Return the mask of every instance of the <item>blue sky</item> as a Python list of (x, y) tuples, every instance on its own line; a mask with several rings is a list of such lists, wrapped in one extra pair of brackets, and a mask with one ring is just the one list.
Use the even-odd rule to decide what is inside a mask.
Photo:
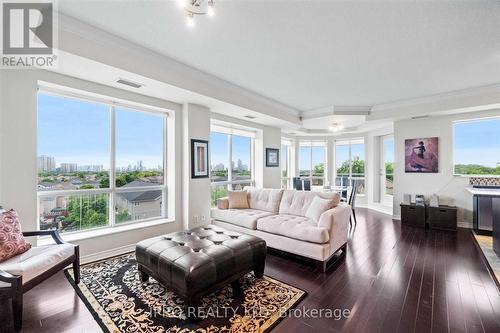
[[(45, 155), (54, 156), (58, 167), (62, 163), (76, 163), (80, 165), (103, 165), (105, 169), (109, 169), (110, 161), (110, 143), (109, 138), (110, 128), (109, 110), (108, 106), (39, 93), (38, 98), (38, 155)], [(116, 109), (116, 167), (134, 166), (141, 159), (145, 168), (156, 168), (163, 163), (163, 118), (159, 116), (137, 112), (131, 112), (124, 109)]]
[(454, 160), (455, 164), (478, 164), (486, 166), (495, 167), (500, 161), (500, 119), (485, 120), (469, 122), (458, 122), (454, 124)]
[[(215, 132), (211, 132), (210, 141), (210, 145), (211, 165), (214, 166), (221, 163), (227, 168), (228, 166), (228, 135), (220, 133)], [(236, 167), (238, 159), (241, 159), (243, 164), (248, 166), (250, 169), (251, 138), (233, 135), (232, 150), (232, 158)]]

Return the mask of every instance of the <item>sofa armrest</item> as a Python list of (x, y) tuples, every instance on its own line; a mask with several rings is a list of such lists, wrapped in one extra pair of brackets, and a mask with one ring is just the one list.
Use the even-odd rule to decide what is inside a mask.
[(57, 230), (45, 230), (43, 231), (33, 231), (23, 232), (23, 236), (27, 237), (40, 236), (46, 236), (50, 235), (52, 237), (56, 244), (61, 244), (65, 243)]
[(217, 208), (223, 210), (229, 209), (229, 202), (228, 197), (225, 197), (217, 199)]
[(341, 203), (333, 208), (322, 213), (318, 223), (318, 227), (325, 228), (329, 230), (330, 237), (331, 253), (335, 252), (337, 250), (343, 245), (347, 242), (348, 235), (349, 229), (349, 221), (351, 214), (351, 207), (347, 204)]

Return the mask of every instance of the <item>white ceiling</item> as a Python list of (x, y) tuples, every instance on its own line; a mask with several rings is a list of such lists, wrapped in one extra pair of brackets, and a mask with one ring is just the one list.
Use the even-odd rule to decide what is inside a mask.
[(59, 0), (59, 10), (80, 20), (161, 53), (186, 64), (300, 110), (305, 111), (332, 105), (372, 105), (496, 83), (500, 81), (500, 1), (397, 1), (246, 1), (242, 0), (216, 1), (216, 17), (196, 17), (196, 26), (192, 29), (186, 26), (183, 13), (174, 1), (119, 1)]

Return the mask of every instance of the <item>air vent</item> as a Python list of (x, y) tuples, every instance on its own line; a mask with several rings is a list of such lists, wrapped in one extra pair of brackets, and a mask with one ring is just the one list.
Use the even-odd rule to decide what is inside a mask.
[(134, 82), (124, 79), (119, 78), (116, 82), (121, 84), (129, 86), (135, 88), (139, 88), (143, 86), (144, 85)]
[(246, 115), (243, 117), (250, 119), (254, 119), (257, 117), (250, 115)]
[(414, 120), (418, 119), (422, 119), (430, 117), (429, 115), (423, 115), (421, 116), (415, 116), (410, 118)]

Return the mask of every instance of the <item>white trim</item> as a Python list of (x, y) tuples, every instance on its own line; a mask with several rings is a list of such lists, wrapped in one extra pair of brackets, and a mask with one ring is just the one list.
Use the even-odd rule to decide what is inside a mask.
[(215, 132), (229, 135), (233, 135), (246, 137), (255, 138), (256, 136), (256, 130), (244, 129), (236, 127), (230, 126), (226, 126), (215, 124), (211, 124), (210, 129), (211, 132)]
[(145, 112), (151, 114), (151, 113), (164, 116), (167, 116), (172, 110), (139, 103), (128, 100), (123, 100), (109, 96), (101, 95), (73, 88), (61, 86), (47, 82), (39, 81), (38, 84), (38, 92), (53, 96), (76, 99), (88, 103), (95, 103), (127, 109), (131, 109), (136, 112)]
[(415, 106), (422, 104), (437, 102), (453, 98), (466, 97), (484, 93), (491, 93), (500, 92), (500, 83), (494, 83), (496, 84), (487, 85), (442, 93), (429, 95), (415, 98), (402, 100), (383, 103), (378, 104), (373, 106), (371, 110), (372, 112), (376, 112), (404, 107)]
[(136, 244), (131, 244), (123, 246), (103, 251), (87, 255), (81, 256), (80, 259), (81, 264), (85, 264), (105, 259), (123, 254), (134, 251), (136, 246)]
[[(175, 220), (164, 218), (150, 220), (139, 222), (134, 223), (130, 223), (123, 225), (118, 225), (113, 227), (109, 227), (98, 228), (75, 232), (67, 233), (61, 233), (60, 235), (63, 240), (67, 242), (76, 242), (80, 240), (90, 239), (97, 238), (113, 234), (134, 230), (146, 228), (163, 224), (175, 223)], [(44, 245), (53, 244), (53, 239), (50, 237), (40, 237), (37, 241), (37, 245)]]

